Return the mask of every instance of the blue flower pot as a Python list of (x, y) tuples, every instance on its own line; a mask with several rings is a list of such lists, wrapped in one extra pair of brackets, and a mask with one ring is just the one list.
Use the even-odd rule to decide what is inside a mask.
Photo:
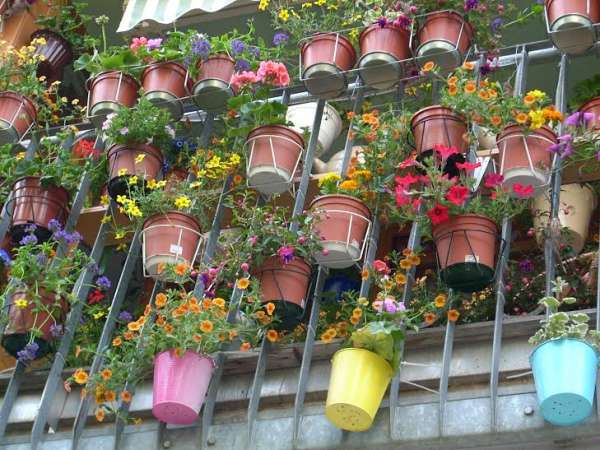
[(598, 365), (598, 352), (589, 344), (581, 340), (568, 338), (546, 341), (540, 345), (532, 352), (530, 359), (540, 408), (545, 420), (555, 425), (566, 426), (574, 425), (583, 421), (591, 414), (592, 410)]

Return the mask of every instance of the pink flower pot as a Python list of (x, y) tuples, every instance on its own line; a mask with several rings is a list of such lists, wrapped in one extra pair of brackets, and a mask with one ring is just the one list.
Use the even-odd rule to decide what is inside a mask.
[(173, 349), (156, 354), (154, 362), (153, 402), (152, 412), (155, 418), (167, 424), (186, 425), (194, 423), (202, 406), (214, 369), (214, 363), (211, 358), (188, 350), (182, 357), (178, 357)]

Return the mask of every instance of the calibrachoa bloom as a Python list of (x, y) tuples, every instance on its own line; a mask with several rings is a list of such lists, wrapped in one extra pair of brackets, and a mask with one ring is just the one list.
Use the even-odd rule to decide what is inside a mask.
[(437, 225), (443, 223), (449, 219), (448, 208), (439, 204), (435, 206), (431, 210), (427, 212), (427, 215), (430, 219), (433, 225)]
[(467, 187), (459, 185), (456, 185), (451, 187), (446, 195), (446, 198), (449, 202), (459, 206), (463, 205), (467, 198), (469, 191)]
[(287, 245), (289, 246), (285, 246), (281, 247), (278, 251), (278, 254), (280, 258), (282, 264), (287, 264), (294, 260), (294, 252), (295, 250), (293, 246)]
[(442, 158), (444, 160), (448, 159), (451, 155), (457, 154), (460, 152), (454, 147), (448, 147), (441, 145), (436, 145), (435, 144), (434, 149)]
[(487, 174), (484, 178), (484, 186), (491, 189), (495, 188), (501, 185), (504, 180), (504, 178), (501, 174), (489, 173), (491, 174)]
[(519, 197), (524, 198), (532, 196), (534, 193), (534, 189), (532, 185), (523, 186), (523, 185), (519, 183), (515, 183), (512, 187), (513, 192)]

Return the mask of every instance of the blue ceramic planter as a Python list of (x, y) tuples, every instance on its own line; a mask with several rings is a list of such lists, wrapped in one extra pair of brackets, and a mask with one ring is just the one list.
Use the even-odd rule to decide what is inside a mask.
[(530, 362), (533, 372), (538, 399), (543, 417), (549, 422), (555, 425), (566, 426), (578, 424), (587, 418), (592, 411), (598, 364), (598, 354), (594, 348), (586, 342), (576, 339), (565, 338), (545, 342), (537, 347), (530, 356)]

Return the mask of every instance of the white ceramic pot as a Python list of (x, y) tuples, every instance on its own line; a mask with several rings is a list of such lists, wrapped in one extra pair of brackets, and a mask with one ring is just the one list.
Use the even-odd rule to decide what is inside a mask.
[[(335, 140), (340, 134), (342, 130), (342, 120), (336, 109), (329, 104), (325, 104), (318, 139), (318, 146), (315, 155), (318, 156), (329, 150)], [(311, 133), (318, 102), (307, 103), (290, 106), (287, 112), (286, 119), (294, 125), (290, 127), (302, 135), (306, 129)]]
[[(325, 162), (317, 158), (315, 158), (313, 165), (313, 173), (317, 174), (321, 174), (333, 172), (340, 173), (342, 167), (344, 156), (345, 151), (341, 150), (333, 155), (327, 162)], [(354, 146), (352, 150), (352, 156), (358, 156), (363, 147), (361, 146)]]
[[(597, 205), (597, 197), (594, 191), (587, 185), (576, 184), (562, 185), (560, 196), (560, 206), (558, 217), (561, 226), (568, 229), (567, 233), (561, 233), (561, 238), (564, 238), (564, 243), (571, 246), (575, 253), (580, 253), (584, 245), (588, 235), (590, 219)], [(549, 194), (544, 194), (534, 198), (534, 226), (536, 230), (536, 239), (541, 246), (544, 239), (544, 230), (548, 223), (550, 212), (550, 205)]]
[(477, 126), (476, 129), (476, 135), (478, 140), (479, 148), (483, 150), (491, 150), (497, 147), (495, 134), (491, 132), (488, 128)]

